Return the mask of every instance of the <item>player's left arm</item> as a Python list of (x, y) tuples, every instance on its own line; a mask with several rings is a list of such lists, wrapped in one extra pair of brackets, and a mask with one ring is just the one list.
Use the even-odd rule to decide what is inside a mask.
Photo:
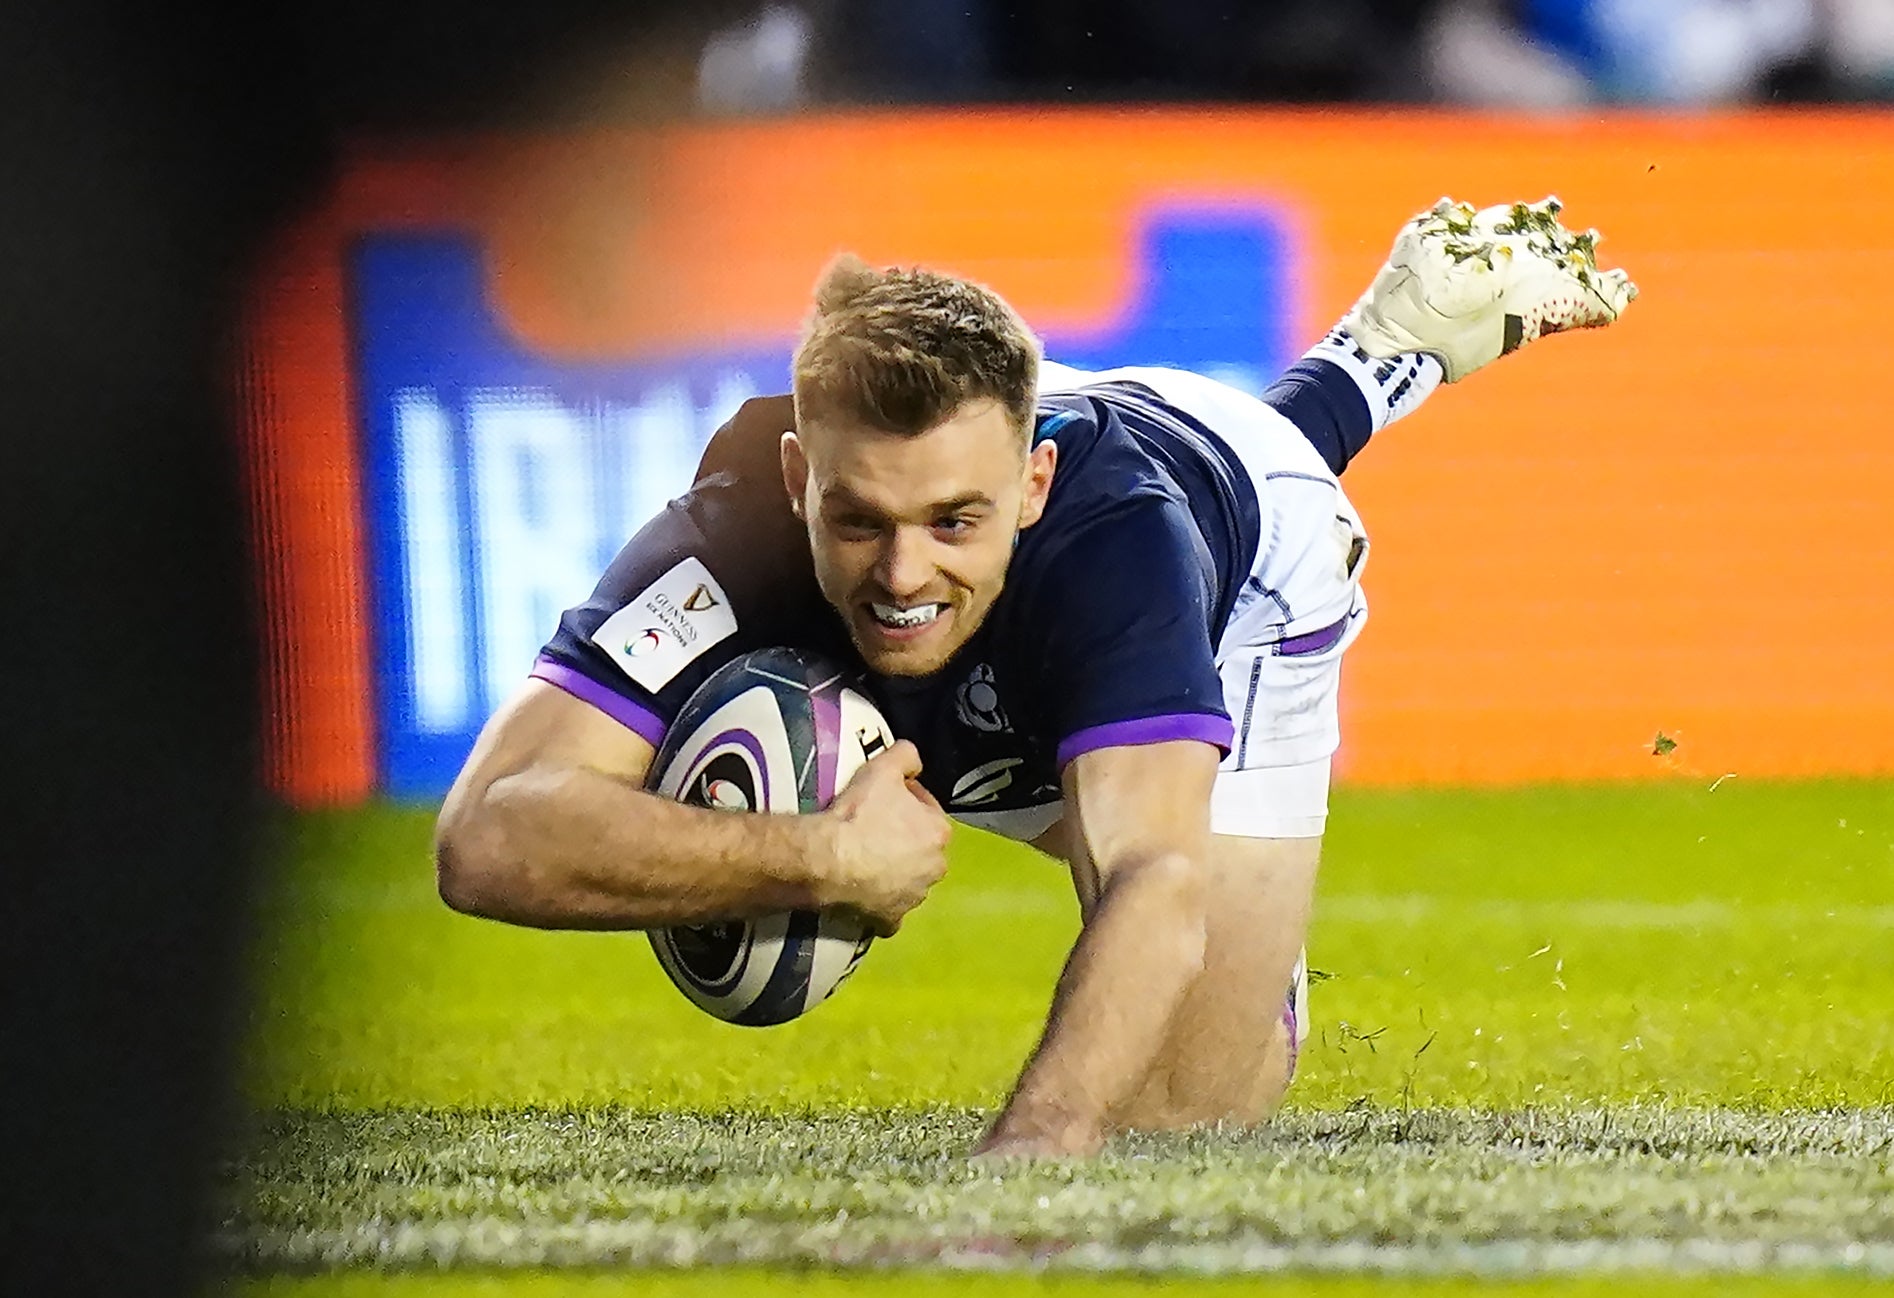
[(1083, 929), (1058, 983), (1046, 1028), (1006, 1107), (977, 1152), (996, 1155), (1072, 1155), (1093, 1152), (1102, 1142), (1111, 1110), (1135, 1094), (1166, 1039), (1175, 1012), (1203, 966), (1210, 793), (1221, 754), (1214, 745), (1193, 739), (1096, 749), (1079, 755), (1065, 769), (1065, 841), (1085, 917)]

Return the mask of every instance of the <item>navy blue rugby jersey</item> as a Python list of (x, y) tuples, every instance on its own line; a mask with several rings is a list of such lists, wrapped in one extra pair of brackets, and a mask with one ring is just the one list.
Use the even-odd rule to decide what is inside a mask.
[[(1024, 839), (1057, 819), (1061, 768), (1077, 754), (1105, 746), (1194, 738), (1228, 749), (1232, 734), (1213, 651), (1258, 546), (1259, 511), (1253, 487), (1236, 458), (1197, 423), (1136, 384), (1110, 383), (1040, 398), (1034, 440), (1054, 440), (1060, 454), (1043, 517), (1020, 535), (1004, 588), (979, 629), (942, 670), (925, 678), (864, 677), (897, 735), (915, 741), (925, 766), (922, 781), (953, 815)], [(814, 650), (860, 667), (841, 620), (816, 586), (805, 526), (791, 513), (779, 466), (779, 436), (794, 424), (787, 396), (752, 399), (711, 439), (692, 488), (637, 533), (613, 560), (589, 600), (567, 611), (532, 672), (606, 712), (654, 743), (705, 677), (743, 652), (779, 644)]]

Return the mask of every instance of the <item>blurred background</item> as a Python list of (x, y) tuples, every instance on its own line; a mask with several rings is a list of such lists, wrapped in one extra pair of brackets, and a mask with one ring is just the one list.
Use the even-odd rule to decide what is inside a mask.
[(639, 523), (685, 487), (704, 441), (747, 395), (786, 389), (788, 353), (813, 274), (835, 250), (943, 267), (992, 282), (1043, 331), (1053, 358), (1079, 365), (1176, 364), (1259, 391), (1365, 287), (1403, 220), (1445, 193), (1480, 204), (1561, 195), (1572, 225), (1598, 227), (1646, 293), (1616, 330), (1552, 343), (1440, 396), (1351, 469), (1349, 488), (1375, 533), (1375, 628), (1352, 660), (1342, 778), (1365, 783), (1495, 783), (1706, 772), (1793, 776), (1894, 767), (1894, 702), (1884, 684), (1894, 624), (1859, 593), (1894, 575), (1878, 520), (1894, 471), (1870, 428), (1879, 418), (1873, 338), (1893, 274), (1894, 121), (1872, 102), (1894, 87), (1894, 3), (1864, 0), (1286, 0), (1273, 4), (814, 0), (696, 7), (645, 30), (617, 16), (539, 43), (509, 24), (456, 19), (462, 63), (489, 73), (447, 83), (428, 23), (376, 34), (403, 92), (360, 85), (334, 169), (261, 256), (245, 318), (248, 470), (267, 582), (271, 786), (301, 804), (438, 795), (552, 627)]
[(1894, 13), (1880, 0), (1296, 0), (1240, 5), (1215, 0), (1000, 3), (996, 0), (925, 0), (897, 6), (870, 0), (766, 4), (710, 35), (699, 62), (698, 101), (707, 112), (742, 113), (834, 104), (1198, 100), (1305, 103), (1430, 103), (1561, 110), (1589, 104), (1721, 105), (1757, 101), (1875, 100), (1887, 96), (1894, 67)]
[(1894, 771), (1894, 625), (1881, 339), (1894, 271), (1894, 0), (810, 0), (806, 3), (331, 4), (314, 11), (215, 6), (170, 17), (96, 0), (13, 7), (0, 25), (0, 147), (11, 164), (0, 224), (14, 253), (0, 327), (17, 437), (2, 510), (9, 622), (0, 751), (23, 796), (15, 846), (26, 880), (9, 915), (8, 1039), (39, 1042), (10, 1079), (21, 1164), (57, 1170), (9, 1220), (48, 1246), (7, 1265), (56, 1267), (63, 1292), (117, 1292), (133, 1262), (158, 1293), (188, 1270), (187, 1238), (228, 1078), (251, 867), (269, 856), (270, 809), (433, 799), (555, 623), (639, 522), (686, 485), (703, 440), (745, 395), (780, 389), (807, 287), (837, 248), (977, 275), (1009, 295), (1068, 363), (1179, 363), (1260, 388), (1365, 286), (1402, 220), (1444, 193), (1483, 204), (1559, 193), (1646, 291), (1619, 327), (1535, 348), (1435, 400), (1369, 450), (1347, 484), (1373, 530), (1375, 625), (1353, 657), (1342, 779), (1370, 785)]

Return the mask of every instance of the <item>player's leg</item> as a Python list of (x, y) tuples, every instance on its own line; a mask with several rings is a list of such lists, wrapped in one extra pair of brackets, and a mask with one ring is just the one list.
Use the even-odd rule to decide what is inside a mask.
[[(1113, 1116), (1114, 1125), (1126, 1129), (1161, 1129), (1224, 1120), (1245, 1123), (1259, 1122), (1278, 1109), (1294, 1073), (1298, 1023), (1288, 1002), (1308, 927), (1320, 848), (1320, 838), (1260, 838), (1218, 835), (1213, 838), (1204, 970), (1180, 1007), (1164, 1047), (1139, 1092)], [(1306, 1006), (1294, 1006), (1294, 1014), (1306, 1014)]]
[(1117, 1117), (1125, 1128), (1167, 1127), (1219, 1120), (1254, 1123), (1278, 1107), (1293, 1074), (1296, 1028), (1306, 1033), (1308, 1006), (1295, 1004), (1295, 1019), (1285, 1028), (1297, 960), (1305, 944), (1327, 811), (1331, 758), (1339, 743), (1339, 690), (1342, 658), (1365, 621), (1365, 606), (1354, 583), (1360, 564), (1351, 562), (1353, 529), (1331, 529), (1332, 518), (1285, 516), (1284, 540), (1303, 543), (1304, 561), (1280, 576), (1268, 572), (1272, 608), (1346, 608), (1339, 620), (1285, 637), (1270, 610), (1253, 603), (1253, 616), (1233, 618), (1219, 654), (1227, 705), (1236, 724), (1235, 742), (1218, 775), (1211, 803), (1212, 854), (1205, 968), (1189, 994), (1141, 1092)]
[(1292, 1076), (1296, 1032), (1284, 1020), (1307, 930), (1327, 808), (1330, 762), (1340, 740), (1338, 705), (1341, 659), (1365, 623), (1366, 604), (1358, 587), (1368, 543), (1347, 496), (1294, 424), (1261, 401), (1201, 376), (1173, 371), (1139, 371), (1133, 376), (1191, 415), (1233, 450), (1259, 494), (1261, 546), (1216, 647), (1225, 703), (1237, 731), (1212, 792), (1212, 843), (1205, 970), (1193, 985), (1140, 1092), (1113, 1117), (1121, 1127), (1150, 1128), (1219, 1120), (1258, 1121), (1277, 1108)]

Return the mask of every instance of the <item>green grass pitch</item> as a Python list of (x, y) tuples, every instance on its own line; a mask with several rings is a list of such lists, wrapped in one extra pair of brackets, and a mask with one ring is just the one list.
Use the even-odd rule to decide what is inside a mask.
[(1894, 1278), (1894, 784), (1866, 781), (1777, 784), (1678, 781), (1652, 785), (1471, 792), (1337, 792), (1311, 949), (1313, 1030), (1288, 1110), (1265, 1130), (1125, 1140), (1093, 1162), (992, 1168), (962, 1158), (1029, 1048), (1078, 917), (1060, 867), (990, 837), (963, 835), (948, 879), (828, 1005), (782, 1029), (734, 1029), (700, 1014), (668, 986), (641, 936), (520, 931), (450, 915), (433, 899), (426, 812), (391, 807), (287, 821), (267, 895), (247, 1082), (256, 1113), (229, 1165), (215, 1242), (246, 1294), (587, 1294), (626, 1282), (657, 1295), (963, 1293), (1108, 1295), (1271, 1285), (1314, 1294), (1621, 1294), (1857, 1293)]

